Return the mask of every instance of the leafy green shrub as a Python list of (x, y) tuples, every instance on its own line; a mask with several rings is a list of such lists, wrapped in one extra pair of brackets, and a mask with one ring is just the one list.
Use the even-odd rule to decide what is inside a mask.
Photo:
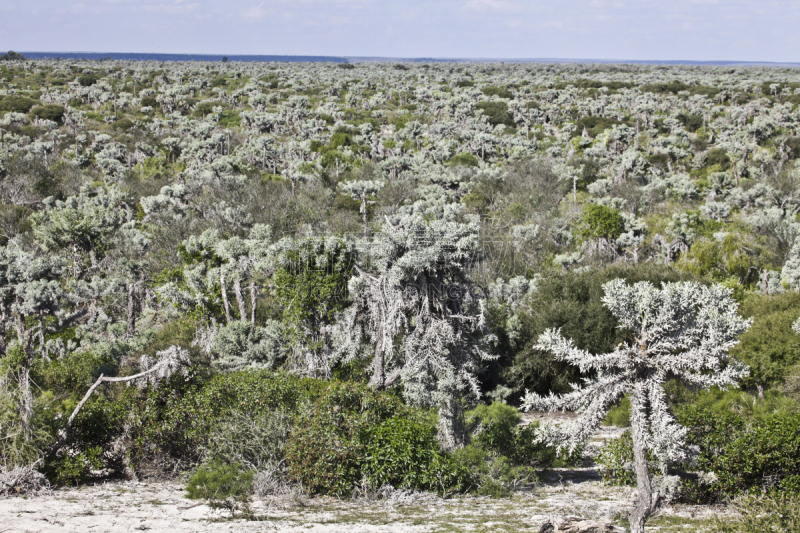
[(252, 488), (253, 472), (243, 468), (238, 463), (226, 464), (222, 462), (215, 462), (210, 464), (199, 467), (197, 471), (189, 480), (186, 487), (187, 497), (191, 499), (203, 499), (208, 500), (211, 507), (228, 509), (232, 514), (241, 506), (246, 505), (249, 500)]
[(679, 411), (678, 421), (688, 428), (687, 444), (697, 446), (700, 451), (693, 469), (705, 472), (714, 472), (717, 481), (704, 487), (695, 482), (688, 482), (684, 488), (684, 499), (691, 501), (713, 501), (725, 496), (734, 496), (753, 489), (764, 490), (774, 489), (795, 491), (800, 490), (800, 414), (778, 413), (755, 418), (729, 411), (727, 412), (694, 406), (689, 406)]
[(800, 531), (800, 493), (780, 493), (773, 492), (766, 494), (748, 495), (735, 500), (732, 505), (733, 509), (738, 513), (740, 517), (714, 517), (711, 530), (714, 533), (740, 533), (793, 532)]
[(366, 476), (372, 486), (377, 488), (387, 484), (399, 488), (425, 490), (464, 491), (470, 486), (470, 473), (448, 455), (440, 452), (434, 429), (404, 417), (393, 417), (378, 425), (365, 430), (359, 438), (365, 443), (365, 455), (362, 467), (362, 475)]
[(86, 87), (93, 85), (100, 79), (94, 74), (85, 73), (78, 77), (78, 82), (81, 86)]
[(402, 413), (405, 409), (397, 398), (376, 392), (366, 387), (348, 383), (332, 383), (310, 409), (297, 419), (286, 446), (286, 456), (289, 475), (312, 493), (343, 495), (350, 494), (356, 484), (362, 480), (362, 467), (366, 458), (365, 442), (359, 436), (371, 427)]
[(513, 95), (509, 89), (504, 87), (487, 86), (482, 89), (483, 94), (487, 96), (496, 96), (500, 98), (507, 99), (512, 99)]
[[(58, 485), (77, 485), (92, 479), (106, 476), (110, 473), (120, 473), (124, 468), (121, 457), (113, 452), (113, 441), (120, 434), (127, 414), (123, 404), (101, 398), (86, 404), (76, 417), (66, 442), (56, 455), (48, 457), (44, 465), (44, 472), (52, 483)], [(61, 405), (61, 421), (70, 414), (77, 401), (72, 400)], [(57, 428), (51, 427), (51, 433), (55, 434)]]
[(132, 394), (128, 403), (134, 423), (130, 430), (133, 446), (131, 453), (131, 461), (137, 469), (147, 468), (154, 459), (167, 464), (171, 462), (180, 469), (202, 461), (202, 453), (208, 444), (209, 436), (230, 416), (233, 409), (254, 420), (279, 410), (293, 417), (302, 399), (313, 400), (325, 383), (295, 376), (263, 371), (244, 371), (214, 376), (206, 381), (178, 382), (147, 391), (144, 395)]
[(743, 384), (750, 389), (760, 387), (764, 389), (780, 384), (791, 367), (800, 363), (800, 337), (792, 330), (791, 326), (800, 314), (800, 295), (796, 292), (789, 292), (778, 295), (749, 295), (742, 303), (740, 310), (743, 316), (754, 318), (752, 326), (741, 338), (739, 344), (731, 350), (731, 355), (744, 362), (750, 367), (750, 374)]
[(453, 452), (453, 458), (465, 469), (470, 473), (476, 486), (477, 494), (496, 498), (507, 497), (520, 486), (533, 481), (536, 477), (536, 471), (532, 466), (518, 464), (504, 456), (499, 456), (486, 451), (473, 443)]
[(706, 157), (706, 164), (708, 167), (717, 166), (723, 171), (728, 170), (731, 165), (731, 160), (724, 148), (717, 148), (707, 152)]
[(158, 108), (159, 104), (156, 98), (152, 96), (146, 96), (141, 98), (141, 103), (142, 107), (147, 107)]
[(65, 110), (63, 106), (51, 104), (35, 107), (31, 111), (32, 115), (40, 119), (47, 120), (61, 124), (62, 123)]
[[(198, 118), (203, 118), (213, 112), (213, 107), (227, 107), (224, 102), (218, 101), (204, 101), (197, 104), (193, 112), (193, 115)], [(143, 103), (144, 106), (144, 100)]]
[(582, 118), (575, 123), (577, 127), (573, 132), (573, 136), (579, 136), (583, 134), (584, 128), (588, 135), (593, 138), (598, 136), (606, 130), (611, 128), (616, 125), (624, 125), (625, 123), (611, 118), (599, 116), (588, 116)]
[(617, 239), (625, 230), (625, 220), (619, 212), (612, 208), (603, 205), (595, 204), (589, 204), (584, 207), (582, 219), (576, 234), (585, 239), (597, 239), (601, 238), (612, 239)]
[(483, 110), (485, 116), (486, 116), (489, 123), (494, 126), (501, 124), (511, 127), (515, 126), (515, 122), (512, 115), (508, 110), (508, 105), (504, 102), (488, 102), (484, 101), (477, 104), (476, 109)]
[(479, 167), (479, 159), (472, 154), (468, 153), (461, 153), (452, 157), (450, 161), (451, 166)]
[(33, 106), (38, 104), (38, 101), (26, 97), (15, 95), (8, 95), (0, 97), (0, 111), (5, 112), (27, 113)]
[(785, 490), (800, 491), (800, 415), (772, 415), (757, 426), (747, 431), (726, 446), (725, 451), (717, 460), (713, 471), (718, 475), (718, 485), (724, 492), (731, 494), (752, 488), (768, 489), (775, 488)]
[(83, 450), (77, 453), (67, 453), (45, 465), (45, 472), (50, 482), (56, 485), (79, 485), (89, 480), (93, 477), (93, 472), (101, 470), (104, 466), (102, 459), (103, 448), (95, 446)]

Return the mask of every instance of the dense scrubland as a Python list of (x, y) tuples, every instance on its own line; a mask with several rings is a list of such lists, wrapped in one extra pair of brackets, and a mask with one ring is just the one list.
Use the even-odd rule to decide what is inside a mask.
[[(186, 479), (189, 494), (231, 509), (245, 509), (251, 495), (291, 491), (348, 496), (388, 485), (451, 495), (469, 492), (501, 498), (538, 479), (544, 469), (595, 461), (610, 483), (635, 483), (634, 438), (629, 433), (598, 451), (575, 441), (564, 448), (546, 426), (521, 426), (517, 408), (604, 378), (607, 368), (582, 365), (555, 350), (554, 330), (592, 354), (615, 353), (642, 340), (612, 302), (617, 278), (640, 289), (692, 287), (718, 304), (711, 312), (741, 315), (739, 343), (710, 366), (699, 365), (691, 375), (655, 369), (664, 404), (632, 405), (628, 388), (601, 407), (607, 423), (626, 426), (640, 414), (654, 425), (645, 438), (652, 479), (679, 479), (667, 494), (675, 501), (714, 503), (740, 497), (746, 519), (716, 526), (723, 531), (765, 530), (764, 521), (782, 519), (746, 511), (771, 505), (793, 521), (800, 482), (800, 212), (800, 71), (773, 68), (504, 64), (296, 64), (26, 60), (11, 56), (0, 62), (0, 462), (5, 494), (45, 484), (70, 485), (117, 477)], [(681, 453), (664, 453), (655, 424), (679, 433)], [(736, 385), (721, 389), (712, 378), (735, 367)]]

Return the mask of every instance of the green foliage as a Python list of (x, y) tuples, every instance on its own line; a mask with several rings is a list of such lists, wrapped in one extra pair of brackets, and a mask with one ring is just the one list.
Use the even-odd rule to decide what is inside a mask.
[(687, 91), (692, 95), (705, 95), (711, 98), (717, 95), (721, 90), (715, 87), (696, 85), (690, 85), (677, 80), (671, 82), (650, 84), (642, 86), (641, 89), (644, 92), (652, 92), (658, 94), (663, 94), (667, 93), (676, 94), (683, 91)]
[(14, 51), (9, 51), (1, 56), (0, 57), (0, 61), (20, 60), (24, 60), (25, 59), (23, 55)]
[(600, 450), (600, 452), (595, 460), (598, 466), (604, 481), (617, 485), (626, 485), (631, 486), (636, 484), (636, 475), (633, 469), (634, 458), (632, 437), (629, 431), (625, 431), (621, 437), (617, 439), (610, 439)]
[(193, 112), (193, 116), (198, 118), (202, 118), (212, 113), (214, 107), (226, 107), (223, 102), (219, 101), (204, 101), (197, 104)]
[[(77, 485), (103, 476), (102, 470), (107, 469), (118, 472), (123, 468), (119, 462), (121, 458), (111, 453), (112, 442), (121, 430), (127, 414), (124, 405), (101, 397), (86, 404), (75, 419), (67, 441), (55, 456), (48, 456), (44, 466), (44, 471), (52, 483), (59, 485)], [(62, 419), (70, 414), (77, 401), (66, 401), (61, 407)], [(51, 432), (55, 433), (55, 426)]]
[(696, 460), (696, 469), (700, 471), (713, 472), (718, 479), (708, 487), (690, 483), (684, 492), (688, 498), (702, 501), (715, 499), (725, 495), (734, 496), (746, 491), (775, 489), (795, 491), (800, 490), (800, 415), (793, 413), (778, 413), (756, 418), (729, 411), (712, 410), (696, 406), (689, 406), (679, 411), (679, 422), (688, 428), (687, 444), (699, 446), (700, 454)]
[(482, 89), (483, 94), (490, 97), (495, 96), (505, 99), (512, 99), (513, 95), (509, 89), (505, 87), (487, 86)]
[(252, 488), (253, 472), (243, 468), (238, 463), (228, 464), (220, 462), (215, 462), (210, 464), (199, 467), (196, 473), (191, 476), (186, 487), (187, 497), (191, 499), (203, 499), (208, 500), (213, 508), (228, 508), (232, 513), (242, 504), (246, 504), (249, 500)]
[(97, 75), (85, 73), (78, 77), (78, 82), (81, 86), (86, 87), (94, 85), (99, 79)]
[(688, 252), (682, 254), (677, 266), (700, 277), (707, 277), (717, 282), (733, 279), (743, 286), (751, 286), (758, 281), (757, 274), (762, 268), (770, 266), (770, 260), (775, 260), (774, 255), (765, 247), (751, 241), (747, 237), (731, 232), (722, 239), (704, 237), (697, 239)]
[(283, 322), (289, 327), (289, 336), (315, 350), (321, 347), (321, 327), (332, 322), (335, 315), (343, 310), (347, 304), (347, 283), (350, 277), (354, 263), (354, 251), (345, 241), (337, 239), (310, 239), (302, 242), (297, 242), (283, 250), (279, 268), (274, 276), (276, 303), (283, 308)]
[(630, 427), (630, 417), (631, 411), (630, 398), (626, 395), (619, 403), (610, 409), (605, 419), (604, 424), (619, 427)]
[(764, 533), (795, 532), (800, 531), (800, 493), (771, 492), (764, 494), (753, 494), (744, 496), (733, 501), (732, 506), (737, 515), (733, 516), (714, 517), (711, 530), (712, 533)]
[(763, 389), (781, 384), (791, 367), (800, 363), (800, 337), (792, 329), (792, 325), (800, 314), (800, 294), (793, 291), (778, 295), (770, 295), (750, 294), (741, 304), (740, 311), (743, 316), (752, 317), (754, 321), (750, 329), (742, 336), (739, 344), (730, 351), (732, 355), (750, 366), (750, 374), (743, 384), (748, 388), (759, 387)]
[(699, 129), (703, 127), (703, 117), (699, 115), (682, 113), (677, 116), (677, 118), (683, 125), (686, 130), (690, 132), (695, 132)]
[(223, 76), (218, 76), (211, 81), (210, 85), (212, 88), (219, 87), (226, 87), (227, 85), (227, 79)]
[(0, 96), (0, 111), (5, 112), (27, 113), (33, 107), (38, 104), (38, 101), (23, 96), (13, 95)]
[(617, 239), (625, 230), (625, 220), (619, 212), (612, 208), (603, 205), (595, 204), (587, 204), (584, 208), (581, 224), (577, 230), (577, 234), (584, 239), (596, 239), (600, 238), (613, 239)]
[(717, 148), (706, 152), (706, 165), (710, 167), (718, 165), (721, 171), (724, 171), (730, 169), (731, 161), (725, 149), (723, 148)]
[(479, 167), (479, 159), (472, 154), (468, 153), (459, 153), (451, 158), (450, 163), (451, 166)]
[(718, 475), (718, 484), (721, 490), (729, 494), (753, 488), (764, 489), (777, 488), (781, 490), (800, 491), (800, 415), (772, 415), (756, 426), (746, 431), (726, 446), (725, 453), (716, 458), (713, 470)]
[(477, 103), (476, 108), (482, 110), (489, 123), (494, 126), (501, 124), (511, 127), (515, 126), (515, 122), (512, 114), (508, 110), (508, 105), (504, 102), (491, 102), (486, 101)]
[(31, 111), (31, 115), (40, 119), (49, 120), (60, 124), (62, 123), (65, 110), (63, 106), (51, 104), (35, 107)]
[(296, 413), (300, 401), (316, 397), (314, 391), (321, 386), (321, 382), (301, 379), (295, 376), (262, 371), (244, 371), (217, 375), (207, 380), (193, 383), (175, 383), (171, 386), (148, 390), (144, 396), (134, 395), (126, 402), (135, 422), (131, 429), (131, 438), (134, 445), (131, 455), (131, 461), (137, 469), (147, 469), (152, 461), (156, 459), (165, 461), (169, 464), (184, 465), (200, 462), (211, 435), (230, 418), (233, 409), (255, 420), (277, 412), (282, 412), (292, 416)]
[(373, 487), (377, 488), (387, 484), (398, 488), (435, 491), (439, 490), (460, 492), (467, 489), (471, 482), (468, 471), (446, 454), (441, 452), (433, 428), (407, 418), (395, 416), (374, 427), (367, 428), (360, 437), (365, 444), (362, 473)]
[(122, 131), (128, 131), (134, 126), (134, 122), (130, 119), (126, 117), (127, 118), (122, 118), (114, 122), (113, 126), (115, 130)]
[(618, 329), (616, 320), (602, 303), (602, 284), (617, 278), (624, 278), (630, 283), (649, 281), (657, 285), (669, 281), (682, 281), (692, 279), (689, 275), (668, 268), (651, 265), (639, 265), (630, 267), (615, 266), (586, 272), (553, 272), (542, 278), (537, 284), (536, 296), (514, 315), (512, 320), (495, 324), (495, 332), (500, 338), (499, 352), (509, 354), (511, 360), (502, 373), (505, 382), (518, 394), (527, 389), (542, 394), (567, 392), (571, 388), (570, 383), (578, 378), (575, 369), (554, 360), (551, 355), (535, 348), (539, 336), (547, 329), (561, 328), (563, 336), (574, 340), (577, 347), (597, 353), (605, 353), (613, 350), (620, 342), (632, 339), (631, 333)]
[(141, 98), (141, 103), (142, 107), (146, 107), (159, 108), (159, 104), (156, 98), (152, 96), (146, 96)]
[(576, 128), (573, 133), (573, 136), (581, 136), (583, 131), (585, 128), (589, 136), (593, 138), (598, 136), (606, 130), (610, 129), (615, 125), (622, 125), (626, 123), (606, 117), (598, 116), (586, 116), (575, 122)]
[(289, 475), (312, 493), (340, 495), (349, 495), (357, 483), (361, 482), (364, 473), (362, 469), (366, 456), (366, 442), (359, 437), (370, 428), (403, 413), (405, 409), (397, 398), (376, 392), (364, 386), (344, 383), (331, 383), (325, 393), (297, 419), (286, 446), (286, 456)]

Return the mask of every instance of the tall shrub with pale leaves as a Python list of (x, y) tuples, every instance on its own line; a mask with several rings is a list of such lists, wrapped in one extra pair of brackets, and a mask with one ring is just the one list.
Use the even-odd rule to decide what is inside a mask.
[(725, 387), (735, 383), (747, 374), (747, 367), (729, 357), (728, 353), (751, 322), (740, 317), (731, 290), (719, 285), (707, 287), (693, 282), (667, 283), (659, 290), (647, 281), (628, 286), (624, 280), (618, 279), (605, 284), (603, 302), (619, 321), (619, 327), (630, 331), (634, 341), (620, 343), (614, 351), (606, 354), (594, 354), (577, 348), (572, 341), (561, 336), (559, 330), (549, 330), (540, 336), (538, 348), (552, 352), (557, 358), (575, 365), (587, 376), (585, 383), (567, 395), (543, 397), (529, 392), (522, 401), (527, 410), (576, 411), (580, 417), (567, 427), (548, 426), (542, 436), (552, 444), (573, 450), (588, 439), (605, 417), (609, 409), (627, 393), (631, 399), (631, 422), (639, 499), (631, 519), (631, 532), (642, 532), (646, 521), (664, 497), (664, 488), (653, 490), (646, 458), (647, 450), (656, 456), (665, 474), (667, 465), (687, 459), (688, 453), (684, 443), (685, 429), (679, 425), (670, 411), (663, 387), (667, 379), (676, 379), (692, 386), (707, 389), (713, 386)]

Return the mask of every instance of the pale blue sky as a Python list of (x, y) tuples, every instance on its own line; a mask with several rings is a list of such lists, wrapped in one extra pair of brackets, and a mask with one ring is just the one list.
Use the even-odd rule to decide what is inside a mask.
[(723, 60), (800, 62), (800, 3), (796, 0), (753, 1), (691, 0), (565, 0), (561, 1), (479, 0), (89, 0), (1, 0), (0, 5), (0, 50), (260, 54), (414, 57), (527, 58), (578, 58), (655, 60)]

